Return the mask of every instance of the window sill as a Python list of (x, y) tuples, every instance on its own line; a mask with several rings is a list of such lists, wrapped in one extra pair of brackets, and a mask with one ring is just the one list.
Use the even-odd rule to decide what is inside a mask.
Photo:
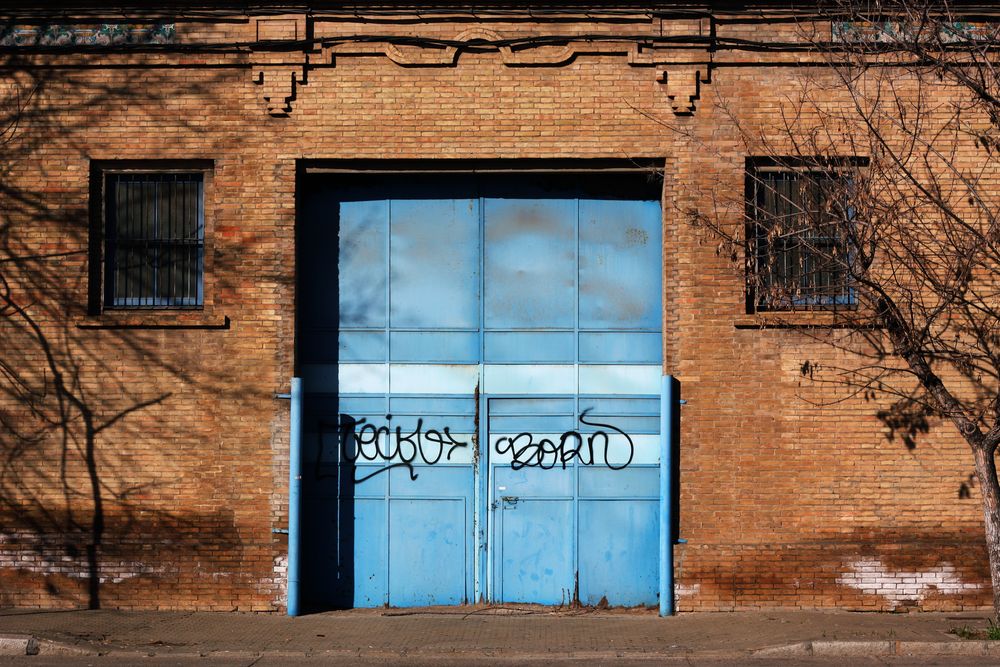
[(228, 316), (221, 317), (199, 310), (163, 310), (138, 310), (105, 311), (98, 315), (89, 317), (76, 323), (76, 329), (113, 330), (133, 329), (140, 330), (229, 330), (232, 322)]
[(819, 310), (801, 311), (765, 312), (737, 316), (734, 321), (734, 328), (739, 329), (764, 329), (768, 328), (779, 329), (814, 328), (847, 329), (863, 329), (872, 330), (882, 328), (872, 323), (866, 322), (864, 316), (856, 310), (824, 311)]

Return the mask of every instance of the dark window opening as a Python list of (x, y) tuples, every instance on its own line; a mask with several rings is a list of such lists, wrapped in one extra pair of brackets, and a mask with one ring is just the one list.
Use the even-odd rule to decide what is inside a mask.
[(827, 169), (753, 168), (748, 173), (748, 310), (764, 311), (810, 309), (829, 309), (856, 306), (856, 296), (848, 276), (852, 257), (850, 238), (856, 214), (852, 195), (855, 181), (848, 171)]
[(203, 173), (108, 173), (105, 182), (104, 306), (108, 308), (190, 308), (203, 306), (204, 236)]

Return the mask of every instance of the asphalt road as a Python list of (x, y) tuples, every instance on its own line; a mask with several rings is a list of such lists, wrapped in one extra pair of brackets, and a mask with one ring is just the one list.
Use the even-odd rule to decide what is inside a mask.
[[(644, 659), (630, 658), (599, 660), (587, 659), (531, 659), (484, 657), (480, 659), (405, 658), (395, 657), (347, 657), (332, 659), (328, 656), (305, 657), (267, 656), (257, 658), (187, 657), (139, 657), (128, 655), (91, 657), (49, 656), (40, 655), (25, 657), (0, 657), (0, 667), (9, 665), (39, 667), (116, 667), (120, 666), (167, 667), (213, 666), (226, 667), (278, 667), (304, 665), (347, 665), (365, 667), (382, 667), (398, 665), (408, 667), (484, 667), (489, 666), (512, 667), (529, 667), (585, 665), (624, 667), (650, 667), (657, 665), (684, 667), (728, 667), (736, 663), (750, 667), (845, 666), (845, 658), (743, 659), (739, 660), (708, 658), (654, 658)], [(893, 657), (889, 658), (848, 658), (851, 667), (924, 666), (960, 667), (990, 665), (1000, 665), (996, 658), (962, 658), (950, 657), (916, 658)]]

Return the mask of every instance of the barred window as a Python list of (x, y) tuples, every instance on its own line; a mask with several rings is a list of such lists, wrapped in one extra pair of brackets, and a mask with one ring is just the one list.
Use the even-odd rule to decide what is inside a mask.
[(855, 214), (851, 201), (852, 179), (847, 172), (824, 169), (755, 168), (748, 175), (748, 208), (750, 220), (748, 232), (748, 251), (749, 309), (759, 311), (768, 310), (825, 309), (855, 305), (855, 294), (850, 284), (848, 271), (851, 254), (849, 233)]
[(105, 182), (105, 266), (104, 305), (111, 308), (171, 308), (200, 307), (203, 302), (204, 233), (203, 173), (148, 173), (108, 173)]

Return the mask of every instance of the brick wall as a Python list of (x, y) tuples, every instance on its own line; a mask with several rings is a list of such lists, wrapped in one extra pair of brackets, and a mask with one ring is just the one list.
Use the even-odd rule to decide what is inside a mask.
[[(411, 66), (449, 55), (416, 47), (340, 43), (283, 52), (212, 51), (29, 55), (6, 70), (5, 100), (21, 99), (18, 127), (8, 137), (2, 182), (12, 203), (0, 230), (9, 290), (0, 328), (4, 351), (0, 419), (5, 453), (0, 482), (0, 605), (75, 607), (95, 602), (121, 608), (278, 610), (283, 604), (285, 538), (272, 531), (287, 527), (287, 404), (273, 397), (286, 389), (293, 365), (295, 180), (298, 161), (335, 158), (665, 158), (665, 364), (684, 383), (681, 534), (688, 541), (676, 551), (681, 610), (803, 607), (964, 609), (987, 606), (990, 594), (978, 496), (958, 497), (973, 468), (968, 449), (948, 424), (933, 423), (909, 450), (876, 418), (888, 398), (852, 398), (827, 406), (836, 389), (811, 381), (802, 365), (850, 363), (850, 359), (802, 330), (758, 326), (745, 315), (742, 279), (711, 237), (688, 223), (683, 211), (742, 196), (745, 146), (734, 119), (780, 141), (780, 111), (800, 84), (804, 69), (786, 66), (801, 55), (718, 53), (708, 82), (692, 63), (708, 58), (703, 51), (633, 57), (622, 43), (596, 41), (568, 51), (562, 46), (510, 52), (462, 52), (447, 66)], [(204, 311), (87, 315), (90, 171), (93, 160), (212, 160), (206, 191), (207, 264)], [(637, 17), (633, 22), (528, 23), (458, 16), (453, 20), (383, 25), (318, 19), (307, 27), (316, 36), (411, 33), (443, 39), (601, 33), (610, 39), (650, 30), (696, 35), (702, 24)], [(255, 40), (256, 20), (238, 15), (236, 23), (178, 22), (177, 39), (184, 45)], [(292, 16), (272, 34), (307, 29), (304, 18)], [(675, 115), (697, 93), (693, 115)]]

